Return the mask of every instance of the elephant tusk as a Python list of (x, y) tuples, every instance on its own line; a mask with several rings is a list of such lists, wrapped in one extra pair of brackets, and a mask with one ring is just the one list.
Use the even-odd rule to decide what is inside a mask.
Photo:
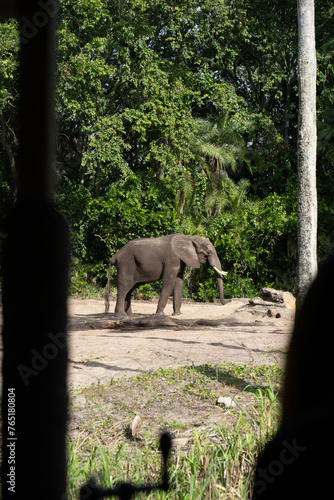
[(225, 276), (229, 273), (224, 271), (219, 270), (216, 266), (213, 266), (214, 269), (218, 274), (222, 276)]

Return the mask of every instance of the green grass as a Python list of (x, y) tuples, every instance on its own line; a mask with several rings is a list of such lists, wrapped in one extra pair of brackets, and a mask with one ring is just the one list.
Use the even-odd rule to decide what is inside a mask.
[[(169, 467), (171, 482), (170, 493), (156, 492), (149, 496), (137, 495), (136, 498), (165, 499), (243, 499), (250, 498), (254, 470), (258, 454), (276, 431), (280, 413), (279, 392), (283, 371), (276, 366), (236, 365), (231, 363), (161, 370), (128, 379), (118, 380), (109, 386), (93, 386), (74, 391), (71, 407), (71, 420), (75, 422), (75, 433), (69, 433), (68, 444), (68, 499), (78, 498), (80, 486), (92, 476), (102, 487), (112, 487), (119, 481), (130, 481), (136, 483), (157, 482), (159, 478), (161, 465), (158, 447), (159, 436), (165, 428), (173, 434), (175, 445), (171, 454)], [(130, 423), (136, 413), (140, 413), (143, 422), (137, 437), (131, 437), (127, 431)], [(230, 395), (236, 403), (235, 408), (226, 410), (217, 407), (216, 400), (219, 395)], [(75, 409), (77, 398), (85, 401), (84, 408)]]

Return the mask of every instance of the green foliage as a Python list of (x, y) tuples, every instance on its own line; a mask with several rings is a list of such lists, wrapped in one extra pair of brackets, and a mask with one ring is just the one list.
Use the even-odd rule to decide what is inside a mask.
[(18, 144), (17, 139), (17, 116), (18, 94), (17, 77), (18, 79), (18, 51), (19, 47), (18, 42), (17, 21), (13, 20), (4, 20), (0, 25), (0, 195), (0, 221), (4, 217), (7, 209), (13, 205), (16, 196), (17, 182), (17, 177), (15, 168), (15, 164)]
[(71, 262), (71, 277), (69, 290), (71, 295), (74, 296), (92, 298), (101, 298), (104, 292), (102, 286), (104, 287), (106, 283), (106, 267), (103, 262), (91, 264), (82, 264), (79, 259), (73, 258)]
[[(252, 295), (262, 286), (268, 283), (293, 289), (296, 248), (296, 194), (297, 67), (296, 4), (291, 0), (274, 0), (266, 10), (260, 0), (204, 0), (199, 6), (188, 0), (169, 2), (146, 0), (125, 3), (118, 0), (60, 0), (56, 88), (57, 133), (56, 138), (57, 205), (69, 220), (72, 239), (72, 254), (83, 267), (104, 264), (106, 268), (111, 254), (132, 238), (182, 232), (209, 237), (216, 246), (224, 267), (230, 273), (224, 281), (227, 296)], [(333, 252), (334, 172), (333, 163), (334, 9), (322, 0), (316, 5), (316, 27), (318, 59), (318, 108), (319, 138), (318, 159), (319, 255), (322, 260)], [(16, 21), (3, 19), (0, 23), (0, 217), (14, 203), (16, 195), (16, 158), (18, 146), (18, 34)], [(205, 270), (192, 271), (188, 275), (189, 288), (186, 294), (201, 300), (212, 300), (216, 292), (215, 278)], [(100, 284), (99, 270), (95, 277)], [(81, 278), (76, 277), (77, 289)]]
[(7, 107), (9, 103), (13, 104), (17, 95), (14, 91), (13, 85), (17, 76), (17, 72), (18, 62), (17, 58), (18, 54), (17, 31), (17, 22), (13, 20), (8, 20), (1, 25), (0, 36), (0, 55), (1, 59), (0, 72), (0, 110), (1, 112)]
[[(208, 163), (204, 165), (209, 177), (215, 172), (225, 171), (229, 168), (235, 171), (239, 160), (244, 161), (247, 154), (245, 141), (239, 130), (240, 126), (244, 126), (244, 123), (237, 114), (231, 118), (229, 113), (222, 113), (216, 117), (209, 117), (205, 119), (197, 119), (198, 128), (193, 139), (193, 143), (198, 155), (208, 159)], [(247, 127), (251, 128), (250, 122)]]
[(168, 182), (157, 184), (148, 173), (135, 175), (134, 174), (110, 186), (104, 197), (96, 198), (92, 197), (90, 190), (81, 185), (76, 185), (68, 181), (63, 186), (62, 192), (58, 197), (59, 208), (68, 218), (72, 231), (72, 240), (73, 254), (82, 260), (91, 263), (98, 260), (106, 260), (129, 240), (141, 237), (155, 237), (165, 234), (177, 232), (178, 212), (173, 208), (171, 200), (173, 189)]
[(226, 296), (243, 296), (255, 295), (262, 286), (274, 285), (275, 287), (288, 289), (293, 286), (292, 276), (285, 276), (286, 272), (292, 268), (293, 257), (289, 257), (288, 248), (289, 238), (294, 237), (296, 229), (296, 212), (288, 213), (285, 198), (274, 194), (261, 201), (251, 204), (238, 212), (218, 216), (210, 221), (208, 230), (221, 261), (223, 269), (230, 273), (224, 280)]

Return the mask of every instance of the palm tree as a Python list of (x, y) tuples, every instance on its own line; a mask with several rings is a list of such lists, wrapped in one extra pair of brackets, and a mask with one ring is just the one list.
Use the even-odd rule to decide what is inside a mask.
[[(228, 112), (215, 116), (210, 116), (205, 119), (196, 119), (198, 127), (196, 134), (193, 137), (194, 152), (200, 160), (207, 175), (211, 178), (212, 174), (216, 172), (223, 172), (227, 173), (228, 169), (235, 171), (239, 163), (246, 163), (249, 169), (251, 169), (250, 162), (247, 157), (248, 153), (246, 143), (244, 138), (240, 132), (240, 123)], [(248, 128), (251, 128), (251, 124), (249, 124)]]
[[(237, 185), (229, 176), (227, 171), (235, 171), (239, 165), (245, 163), (251, 171), (251, 167), (247, 147), (245, 139), (240, 131), (241, 125), (240, 121), (234, 117), (228, 111), (215, 117), (211, 116), (206, 119), (197, 119), (198, 129), (194, 139), (194, 145), (196, 153), (201, 159), (201, 164), (205, 173), (208, 177), (207, 190), (204, 202), (204, 210), (207, 217), (213, 216), (218, 214), (225, 210), (234, 211), (245, 201), (248, 188), (249, 188), (249, 181), (245, 179), (241, 179)], [(252, 129), (250, 122), (246, 128)]]
[(204, 209), (208, 217), (217, 215), (225, 210), (231, 212), (235, 212), (246, 202), (248, 190), (250, 183), (248, 179), (241, 179), (237, 184), (229, 177), (216, 177), (216, 179), (209, 185), (204, 202)]
[(198, 172), (201, 172), (206, 179), (206, 187), (200, 215), (194, 205), (194, 199), (196, 195), (196, 176), (185, 169), (183, 177), (179, 179), (179, 187), (176, 199), (179, 211), (188, 218), (192, 219), (192, 223), (197, 227), (202, 216), (210, 217), (218, 214), (225, 210), (234, 211), (244, 203), (249, 185), (249, 181), (243, 178), (236, 184), (229, 176), (229, 172), (237, 169), (239, 165), (246, 164), (251, 171), (250, 157), (245, 138), (241, 132), (241, 128), (249, 130), (253, 129), (253, 124), (242, 122), (233, 116), (228, 111), (215, 116), (209, 116), (205, 119), (197, 118), (197, 130), (191, 139)]

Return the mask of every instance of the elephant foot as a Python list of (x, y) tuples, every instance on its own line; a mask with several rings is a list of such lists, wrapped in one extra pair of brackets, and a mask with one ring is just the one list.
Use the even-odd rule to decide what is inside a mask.
[(116, 312), (114, 316), (115, 318), (116, 319), (126, 319), (128, 317), (126, 313), (124, 312), (117, 312), (117, 314)]
[(161, 316), (165, 316), (166, 315), (163, 311), (159, 311), (157, 310), (155, 314), (156, 315)]
[(172, 316), (179, 316), (183, 314), (179, 311), (177, 312), (173, 312)]

